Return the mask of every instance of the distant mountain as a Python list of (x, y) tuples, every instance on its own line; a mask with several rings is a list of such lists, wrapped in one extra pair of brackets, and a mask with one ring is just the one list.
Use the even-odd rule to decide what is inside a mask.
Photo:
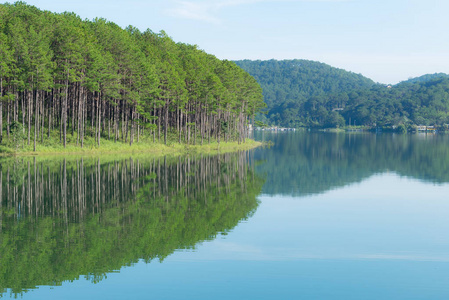
[(267, 104), (278, 104), (289, 100), (342, 92), (349, 90), (371, 87), (375, 83), (371, 80), (361, 75), (332, 67), (326, 64), (314, 61), (304, 60), (276, 60), (260, 61), (242, 60), (235, 63), (252, 75), (263, 87), (265, 92), (264, 97)]
[[(247, 60), (235, 61), (237, 65), (254, 77), (263, 88), (264, 99), (267, 105), (267, 116), (262, 121), (289, 127), (312, 126), (327, 122), (319, 116), (314, 116), (312, 111), (322, 105), (328, 107), (330, 111), (344, 107), (344, 100), (347, 96), (338, 96), (350, 91), (370, 88), (375, 85), (374, 81), (358, 74), (332, 67), (326, 64), (314, 61), (295, 59), (297, 60), (281, 60), (255, 61)], [(323, 99), (328, 99), (332, 103), (322, 103)]]
[(429, 76), (427, 81), (423, 80), (425, 76), (420, 80), (414, 81), (406, 81), (398, 84), (392, 87), (385, 87), (381, 86), (374, 89), (363, 91), (356, 96), (357, 102), (353, 101), (354, 105), (349, 105), (341, 112), (345, 119), (352, 118), (352, 120), (357, 120), (357, 124), (383, 126), (397, 126), (402, 124), (406, 126), (415, 125), (441, 125), (449, 123), (449, 77), (433, 77)]
[(423, 75), (419, 77), (411, 78), (405, 81), (403, 81), (399, 84), (404, 83), (409, 83), (426, 82), (432, 80), (436, 78), (449, 78), (449, 74), (443, 73), (436, 73), (432, 74), (429, 74)]
[(393, 86), (378, 84), (364, 76), (329, 66), (323, 63), (304, 60), (281, 60), (257, 61), (244, 60), (235, 62), (256, 79), (263, 88), (264, 99), (267, 105), (266, 115), (257, 116), (259, 120), (272, 125), (278, 125), (286, 127), (312, 127), (321, 128), (340, 127), (346, 125), (360, 125), (395, 128), (402, 124), (406, 126), (417, 125), (440, 125), (449, 123), (449, 75), (442, 73), (430, 74), (408, 80)]

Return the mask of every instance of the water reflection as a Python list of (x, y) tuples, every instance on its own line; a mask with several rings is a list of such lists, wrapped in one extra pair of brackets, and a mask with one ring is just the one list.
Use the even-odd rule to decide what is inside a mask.
[(253, 214), (259, 204), (256, 197), (260, 192), (264, 181), (256, 176), (249, 166), (249, 153), (243, 152), (238, 154), (227, 154), (219, 156), (160, 158), (135, 157), (121, 160), (103, 158), (55, 159), (28, 159), (2, 160), (0, 166), (0, 254), (0, 292), (18, 294), (41, 285), (58, 285), (67, 280), (77, 280), (81, 274), (95, 283), (103, 279), (108, 273), (142, 260), (149, 262), (155, 259), (162, 260), (177, 249), (191, 249), (199, 242), (213, 238), (220, 233), (225, 234), (240, 222)]
[(291, 195), (298, 196), (323, 192), (353, 183), (360, 182), (374, 174), (389, 172), (434, 183), (444, 183), (449, 182), (449, 137), (445, 135), (425, 135), (420, 134), (412, 135), (374, 134), (367, 133), (357, 134), (313, 133), (306, 132), (284, 133), (256, 132), (256, 138), (260, 140), (270, 140), (274, 142), (273, 148), (266, 150), (256, 149), (255, 158), (263, 162), (256, 167), (258, 171), (267, 175), (267, 181), (263, 188), (264, 193), (271, 195)]

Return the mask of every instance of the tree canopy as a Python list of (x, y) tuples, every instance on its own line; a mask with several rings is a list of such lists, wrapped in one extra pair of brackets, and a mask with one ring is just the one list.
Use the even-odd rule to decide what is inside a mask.
[(362, 125), (374, 127), (394, 127), (402, 124), (406, 126), (417, 125), (441, 125), (449, 123), (449, 75), (442, 73), (430, 74), (408, 80), (392, 86), (375, 83), (366, 77), (329, 66), (325, 64), (306, 60), (286, 60), (254, 61), (245, 60), (235, 62), (256, 78), (263, 88), (264, 97), (268, 106), (266, 116), (259, 115), (258, 119), (266, 123), (290, 127), (337, 127), (347, 125)]
[(151, 136), (160, 140), (174, 139), (187, 143), (196, 143), (198, 139), (220, 139), (244, 141), (248, 120), (264, 106), (261, 88), (255, 80), (233, 62), (219, 59), (200, 50), (197, 46), (174, 42), (165, 32), (155, 33), (148, 29), (143, 32), (131, 26), (124, 29), (104, 19), (82, 20), (74, 12), (58, 14), (40, 10), (23, 2), (0, 4), (0, 116), (0, 143), (5, 133), (9, 142), (18, 138), (10, 136), (12, 123), (21, 123), (27, 133), (27, 144), (43, 143), (58, 136), (64, 147), (68, 141), (83, 146), (85, 136), (91, 136), (99, 146), (101, 138), (133, 144), (141, 138)]

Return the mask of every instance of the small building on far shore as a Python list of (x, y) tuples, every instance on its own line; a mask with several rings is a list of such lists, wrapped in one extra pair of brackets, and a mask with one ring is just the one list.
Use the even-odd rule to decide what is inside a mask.
[(416, 128), (418, 132), (435, 132), (437, 130), (435, 126), (428, 126), (422, 125), (418, 125)]
[(415, 128), (417, 128), (417, 131), (426, 131), (427, 127), (428, 126), (423, 125), (419, 125)]

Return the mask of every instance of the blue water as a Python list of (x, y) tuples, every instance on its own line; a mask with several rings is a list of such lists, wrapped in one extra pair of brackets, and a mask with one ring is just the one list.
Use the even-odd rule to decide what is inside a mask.
[[(253, 215), (225, 234), (220, 234), (214, 239), (198, 243), (194, 249), (176, 251), (161, 262), (154, 260), (150, 263), (140, 262), (108, 274), (106, 278), (94, 284), (80, 276), (80, 280), (65, 282), (60, 286), (49, 287), (43, 286), (22, 294), (25, 299), (277, 299), (449, 299), (449, 185), (440, 171), (424, 174), (416, 177), (416, 171), (403, 166), (392, 166), (391, 170), (385, 170), (377, 163), (380, 168), (363, 174), (361, 178), (349, 177), (343, 181), (335, 180), (324, 186), (302, 193), (297, 190), (301, 183), (275, 194), (271, 187), (265, 187), (258, 197), (260, 204)], [(269, 157), (281, 149), (275, 147), (268, 149), (260, 149), (253, 155)], [(258, 172), (270, 182), (270, 174), (261, 163)], [(430, 142), (445, 145), (446, 138)], [(323, 157), (317, 157), (316, 165), (322, 165)], [(423, 143), (418, 141), (408, 138), (409, 143)], [(274, 140), (285, 137), (271, 136)]]

